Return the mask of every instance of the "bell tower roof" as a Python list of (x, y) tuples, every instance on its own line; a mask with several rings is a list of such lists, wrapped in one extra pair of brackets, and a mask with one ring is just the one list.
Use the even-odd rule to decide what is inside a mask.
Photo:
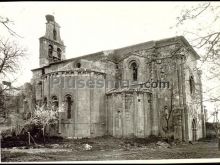
[(54, 16), (53, 15), (49, 15), (49, 14), (45, 16), (48, 23), (49, 22), (55, 22)]

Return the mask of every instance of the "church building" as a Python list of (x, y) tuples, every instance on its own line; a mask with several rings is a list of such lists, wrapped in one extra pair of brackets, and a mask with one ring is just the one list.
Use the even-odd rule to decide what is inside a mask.
[(194, 141), (205, 136), (205, 125), (202, 98), (201, 71), (197, 69), (197, 61), (200, 57), (183, 36), (179, 36), (155, 41), (150, 41), (112, 50), (102, 51), (95, 53), (68, 59), (65, 58), (65, 51), (66, 47), (60, 36), (60, 27), (53, 15), (46, 15), (46, 32), (44, 36), (40, 37), (39, 68), (33, 69), (32, 84), (35, 92), (34, 97), (37, 104), (45, 105), (54, 104), (59, 112), (59, 120), (56, 128), (51, 133), (65, 137), (94, 137), (108, 135), (121, 138), (134, 137), (143, 138), (151, 135), (160, 136), (165, 136), (169, 135), (176, 139), (183, 141)]

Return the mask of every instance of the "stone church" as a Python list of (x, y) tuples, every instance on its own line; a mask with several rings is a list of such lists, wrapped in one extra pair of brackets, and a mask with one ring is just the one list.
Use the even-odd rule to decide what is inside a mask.
[[(53, 15), (46, 15), (46, 31), (45, 35), (39, 38), (40, 45), (39, 60), (39, 68), (33, 69), (33, 77), (31, 82), (35, 91), (35, 99), (37, 104), (54, 104), (59, 112), (59, 121), (56, 128), (52, 133), (65, 137), (94, 137), (106, 135), (110, 135), (116, 137), (138, 137), (143, 138), (151, 135), (160, 136), (164, 136), (171, 135), (173, 138), (186, 141), (194, 141), (205, 136), (205, 131), (204, 115), (202, 101), (201, 71), (196, 67), (199, 56), (183, 36), (179, 36), (171, 38), (154, 41), (150, 41), (112, 50), (103, 51), (74, 58), (68, 59), (65, 58), (65, 46), (60, 35), (60, 27)], [(73, 82), (81, 82), (81, 87), (73, 85)], [(111, 85), (106, 85), (106, 81), (113, 82)], [(99, 82), (105, 82), (104, 85)]]

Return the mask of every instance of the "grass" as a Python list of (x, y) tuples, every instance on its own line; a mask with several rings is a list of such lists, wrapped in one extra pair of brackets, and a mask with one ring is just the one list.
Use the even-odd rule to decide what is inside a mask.
[[(163, 139), (154, 136), (147, 138), (136, 138), (128, 139), (116, 138), (109, 136), (102, 137), (91, 138), (75, 139), (70, 139), (50, 138), (53, 140), (47, 142), (45, 147), (39, 148), (46, 151), (43, 153), (37, 150), (33, 149), (16, 149), (16, 153), (14, 149), (4, 149), (2, 152), (2, 162), (19, 161), (64, 161), (97, 160), (132, 160), (155, 159), (169, 159), (202, 158), (220, 158), (220, 153), (217, 147), (217, 140), (205, 141), (200, 141), (196, 143), (192, 144), (183, 144), (185, 145), (178, 144), (169, 148), (164, 148), (157, 145), (157, 141), (162, 141)], [(92, 146), (92, 149), (88, 151), (84, 150), (83, 144), (88, 144)], [(22, 153), (25, 151), (29, 153)]]

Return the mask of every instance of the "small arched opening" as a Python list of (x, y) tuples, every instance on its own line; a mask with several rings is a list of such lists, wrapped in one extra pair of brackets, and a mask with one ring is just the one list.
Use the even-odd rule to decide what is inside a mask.
[(50, 45), (48, 47), (48, 56), (51, 58), (53, 55), (53, 47), (54, 46)]
[(189, 81), (190, 90), (190, 94), (194, 94), (195, 92), (195, 84), (193, 76), (190, 76)]
[(57, 48), (57, 55), (58, 59), (61, 59), (62, 52), (60, 48)]
[(67, 119), (71, 119), (72, 117), (72, 103), (73, 103), (71, 95), (66, 95), (65, 99), (67, 111)]
[(56, 40), (57, 38), (57, 33), (55, 27), (53, 30), (53, 39)]
[(138, 66), (136, 62), (134, 61), (133, 60), (130, 64), (130, 68), (132, 75), (132, 79), (133, 81), (137, 81), (138, 79)]

